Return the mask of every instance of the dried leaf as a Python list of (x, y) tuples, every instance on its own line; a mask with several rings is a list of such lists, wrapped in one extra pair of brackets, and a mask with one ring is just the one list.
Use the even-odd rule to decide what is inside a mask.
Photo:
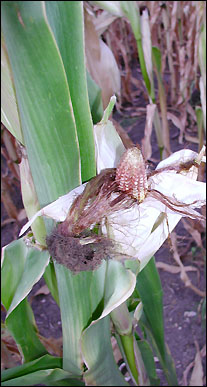
[(1, 329), (1, 370), (9, 368), (14, 367), (21, 363), (22, 359), (22, 357), (15, 342), (13, 338), (6, 328), (5, 329), (4, 326)]
[(27, 218), (27, 215), (25, 209), (21, 209), (19, 212), (17, 217), (18, 221), (22, 222), (21, 221)]
[(107, 12), (108, 11), (103, 11), (102, 13), (98, 14), (96, 18), (94, 18), (94, 24), (97, 32), (100, 37), (104, 32), (110, 25), (113, 21), (117, 19), (117, 16), (112, 15)]
[(122, 141), (122, 142), (126, 149), (132, 147), (134, 144), (127, 133), (126, 132), (123, 128), (116, 120), (112, 119), (112, 122), (116, 130)]
[[(158, 262), (157, 261), (156, 266), (158, 269), (162, 269), (173, 274), (177, 274), (181, 272), (181, 267), (167, 264), (163, 262)], [(198, 269), (192, 266), (185, 266), (185, 271), (198, 271)]]
[(186, 271), (185, 267), (181, 261), (177, 248), (176, 234), (177, 233), (173, 232), (171, 234), (171, 239), (173, 254), (173, 256), (176, 261), (177, 262), (181, 269), (180, 276), (181, 280), (184, 282), (185, 286), (190, 288), (197, 294), (201, 297), (205, 297), (205, 293), (206, 292), (202, 291), (192, 284), (190, 279), (187, 274)]
[(108, 46), (99, 37), (94, 25), (93, 16), (85, 9), (85, 44), (87, 67), (89, 72), (94, 81), (98, 84), (102, 91), (102, 98), (104, 110), (106, 108), (109, 102), (112, 95), (116, 93), (119, 95), (120, 93), (121, 84), (120, 73), (116, 61), (112, 52)]
[(122, 359), (122, 355), (120, 351), (119, 347), (116, 340), (114, 336), (111, 337), (111, 341), (114, 357), (116, 362), (118, 365), (118, 362)]
[(178, 128), (179, 128), (182, 133), (184, 132), (184, 127), (183, 123), (175, 114), (168, 112), (167, 115), (167, 119), (172, 121), (174, 125)]
[(43, 335), (38, 334), (38, 336), (40, 340), (43, 344), (49, 353), (50, 353), (57, 356), (62, 357), (62, 352), (63, 354), (62, 347), (63, 343), (62, 342), (62, 337), (55, 339), (57, 338), (51, 337), (47, 338), (42, 336)]
[(34, 296), (36, 296), (40, 294), (42, 294), (46, 295), (50, 294), (50, 292), (46, 284), (42, 286), (35, 292)]
[(200, 352), (198, 342), (197, 344), (197, 340), (195, 343), (197, 351), (194, 362), (194, 366), (189, 384), (189, 386), (203, 386), (203, 378), (204, 374), (202, 364), (202, 360)]
[(187, 134), (185, 134), (185, 140), (191, 142), (191, 143), (195, 143), (198, 144), (199, 143), (199, 139), (196, 137), (191, 136)]
[[(183, 373), (183, 381), (182, 385), (184, 386), (188, 386), (188, 384), (187, 380), (188, 374), (190, 370), (194, 365), (194, 361), (192, 361), (186, 368), (184, 372)], [(206, 345), (203, 345), (205, 346), (201, 349), (200, 353), (201, 357), (205, 357), (206, 355)]]
[(182, 219), (182, 222), (185, 228), (191, 235), (197, 244), (201, 249), (203, 249), (202, 238), (201, 240), (201, 235), (198, 230), (194, 229), (189, 223), (186, 219)]
[(156, 108), (156, 104), (148, 104), (146, 108), (146, 121), (145, 128), (144, 137), (142, 141), (142, 152), (145, 160), (149, 160), (152, 154), (151, 138), (152, 130), (152, 126), (154, 118), (154, 116)]

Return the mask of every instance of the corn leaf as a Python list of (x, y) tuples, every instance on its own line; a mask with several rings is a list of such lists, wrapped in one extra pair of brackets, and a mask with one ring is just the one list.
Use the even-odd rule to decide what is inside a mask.
[(42, 385), (53, 386), (57, 385), (58, 386), (84, 386), (84, 383), (77, 379), (71, 378), (68, 377), (68, 373), (65, 371), (61, 369), (47, 369), (43, 370), (39, 370), (24, 376), (19, 377), (2, 383), (2, 386), (32, 386), (41, 384)]
[(146, 371), (150, 381), (150, 385), (152, 386), (156, 386), (160, 385), (159, 380), (156, 373), (156, 368), (154, 359), (153, 352), (149, 344), (146, 340), (137, 340), (137, 342), (144, 364)]
[(89, 297), (90, 281), (91, 283), (92, 272), (81, 273), (75, 276), (66, 268), (63, 265), (55, 264), (55, 269), (57, 280), (60, 304), (62, 325), (63, 343), (63, 369), (76, 375), (81, 376), (81, 365), (82, 361), (80, 351), (80, 336), (83, 329), (88, 323), (91, 313), (91, 309)]
[(68, 84), (66, 75), (61, 56), (46, 17), (45, 6), (44, 2), (26, 2), (22, 1), (12, 2), (2, 2), (2, 29), (13, 75), (23, 134), (31, 170), (40, 206), (47, 204), (81, 183), (79, 166), (80, 158), (76, 126), (72, 109)]
[(83, 5), (81, 1), (63, 2), (65, 1), (46, 1), (46, 11), (49, 23), (55, 37), (63, 63), (70, 92), (71, 99), (76, 125), (80, 149), (82, 181), (87, 181), (96, 174), (95, 163), (95, 152), (93, 134), (93, 126), (89, 103), (87, 88), (87, 84), (85, 64), (84, 41)]
[(23, 138), (20, 121), (19, 120), (19, 114), (17, 110), (16, 97), (15, 97), (13, 85), (7, 57), (7, 54), (3, 37), (2, 36), (1, 45), (1, 121), (10, 132), (15, 136), (17, 140), (23, 144)]
[(171, 153), (170, 148), (170, 140), (168, 123), (167, 116), (167, 103), (164, 85), (163, 83), (162, 74), (161, 52), (160, 51), (157, 47), (152, 47), (152, 58), (156, 75), (157, 77), (158, 83), (158, 87), (160, 106), (162, 118), (162, 136), (164, 147), (164, 155), (163, 153), (164, 158), (168, 157)]
[(47, 285), (51, 293), (51, 294), (58, 305), (59, 305), (59, 298), (58, 291), (57, 280), (55, 272), (54, 263), (52, 262), (50, 262), (46, 268), (44, 274), (44, 278)]
[(30, 373), (30, 372), (34, 372), (43, 369), (61, 368), (62, 366), (62, 358), (52, 356), (48, 354), (39, 358), (24, 364), (23, 365), (14, 367), (10, 369), (4, 370), (2, 373), (1, 381), (3, 382), (7, 381), (11, 379), (17, 378)]
[(7, 310), (6, 325), (17, 343), (25, 361), (29, 361), (48, 352), (41, 343), (37, 335), (37, 328), (32, 310), (26, 298), (33, 286), (42, 276), (49, 261), (49, 253), (46, 251), (40, 251), (26, 246), (22, 238), (11, 243), (7, 246), (3, 248), (2, 261), (2, 302)]
[(62, 369), (62, 358), (54, 357), (48, 354), (39, 358), (24, 364), (20, 366), (9, 369), (2, 372), (2, 386), (12, 386), (33, 385), (41, 383), (41, 384), (45, 383), (46, 385), (71, 386), (81, 386), (85, 384), (80, 380), (75, 380), (71, 374), (63, 370)]
[(110, 322), (109, 315), (96, 323), (92, 325), (84, 331), (82, 339), (82, 351), (87, 367), (90, 369), (84, 373), (84, 379), (87, 385), (95, 385), (104, 386), (108, 385), (113, 386), (127, 386), (128, 384), (120, 372), (114, 358), (111, 344), (110, 335)]
[(22, 355), (24, 363), (35, 359), (47, 353), (46, 349), (41, 342), (37, 334), (37, 327), (35, 323), (34, 315), (31, 307), (29, 303), (25, 297), (18, 305), (9, 315), (6, 320), (6, 325), (13, 337), (16, 342), (19, 349)]
[[(153, 258), (152, 258), (142, 271), (138, 274), (136, 287), (138, 291), (142, 301), (144, 311), (148, 319), (152, 326), (153, 333), (157, 340), (161, 355), (164, 357), (165, 356), (164, 337), (164, 331), (163, 308), (163, 303), (162, 299), (163, 297), (163, 293), (159, 276)], [(149, 287), (151, 288), (149, 294)], [(146, 290), (148, 287), (148, 291)]]
[[(7, 311), (10, 306), (16, 291), (18, 285), (21, 279), (22, 274), (24, 270), (25, 262), (27, 257), (28, 249), (22, 239), (17, 241), (14, 241), (7, 246), (3, 247), (2, 251), (1, 272), (1, 290), (2, 302)], [(17, 257), (17, 259), (14, 258)]]
[(103, 114), (103, 105), (101, 95), (101, 89), (91, 77), (88, 71), (87, 72), (87, 82), (89, 101), (90, 106), (93, 122), (95, 124), (96, 124), (100, 121), (101, 121)]
[(7, 317), (29, 293), (36, 282), (41, 278), (50, 259), (48, 251), (42, 251), (26, 246), (22, 238), (13, 242), (3, 248), (2, 280), (2, 301), (7, 311)]
[(101, 319), (110, 313), (115, 308), (125, 301), (133, 291), (136, 281), (136, 277), (120, 263), (115, 261), (110, 260), (107, 264), (105, 260), (98, 269), (93, 272), (82, 272), (76, 275), (72, 274), (68, 269), (61, 265), (55, 263), (55, 267), (57, 279), (60, 303), (63, 337), (63, 369), (80, 376), (82, 372), (82, 354), (80, 348), (80, 342), (83, 330), (87, 328), (92, 322)]
[(138, 274), (136, 288), (138, 290), (143, 306), (143, 316), (140, 322), (143, 325), (147, 332), (150, 340), (154, 348), (155, 348), (164, 372), (169, 384), (172, 385), (178, 385), (174, 365), (168, 349), (165, 344), (164, 337), (163, 303), (163, 293), (160, 278), (156, 267), (154, 258), (152, 258), (142, 271)]

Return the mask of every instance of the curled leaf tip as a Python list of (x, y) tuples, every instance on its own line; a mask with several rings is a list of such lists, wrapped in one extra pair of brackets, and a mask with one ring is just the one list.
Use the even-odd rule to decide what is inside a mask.
[(107, 107), (104, 112), (103, 117), (100, 123), (102, 124), (106, 124), (113, 109), (116, 102), (116, 97), (114, 94), (110, 99), (109, 103)]

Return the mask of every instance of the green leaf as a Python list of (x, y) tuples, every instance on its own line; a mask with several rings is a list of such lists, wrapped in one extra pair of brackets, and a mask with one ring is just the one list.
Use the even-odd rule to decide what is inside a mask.
[(58, 305), (59, 305), (59, 301), (58, 288), (56, 275), (55, 271), (54, 264), (53, 262), (50, 262), (46, 268), (44, 274), (44, 278), (47, 285), (51, 293), (51, 294)]
[(73, 275), (69, 270), (62, 265), (55, 263), (55, 268), (57, 279), (62, 323), (63, 345), (63, 369), (77, 375), (81, 375), (81, 365), (82, 361), (80, 351), (80, 338), (82, 330), (86, 326), (91, 315), (91, 310), (89, 294), (90, 284), (92, 276), (92, 272), (83, 272), (77, 275)]
[(103, 114), (103, 109), (102, 98), (101, 89), (91, 77), (88, 71), (86, 72), (87, 78), (87, 83), (89, 100), (90, 108), (94, 125), (101, 121)]
[(75, 1), (69, 2), (65, 1), (46, 1), (46, 11), (49, 22), (54, 34), (60, 52), (67, 78), (75, 119), (80, 149), (81, 163), (81, 169), (82, 181), (87, 181), (96, 174), (95, 159), (95, 149), (93, 135), (93, 126), (88, 97), (87, 86), (85, 63), (84, 40), (83, 1)]
[(127, 335), (119, 335), (119, 339), (116, 334), (117, 341), (118, 343), (124, 359), (133, 380), (133, 382), (139, 385), (139, 381), (141, 382), (140, 377), (135, 359), (137, 350), (136, 351), (134, 339), (134, 335), (131, 331), (131, 333)]
[(153, 87), (151, 84), (148, 74), (145, 61), (143, 49), (143, 39), (141, 30), (140, 19), (140, 14), (139, 10), (138, 5), (136, 2), (132, 1), (122, 1), (120, 2), (122, 10), (127, 18), (129, 19), (132, 28), (137, 44), (138, 56), (143, 77), (147, 90), (148, 93), (153, 100), (154, 101), (155, 99)]
[(200, 106), (196, 106), (195, 110), (197, 123), (198, 131), (199, 146), (199, 150), (201, 149), (204, 141), (204, 137), (203, 122), (203, 112), (201, 107)]
[(79, 147), (75, 122), (66, 75), (61, 56), (46, 17), (44, 2), (6, 1), (2, 3), (2, 28), (13, 75), (22, 128), (30, 166), (40, 206), (46, 205), (80, 184), (80, 165)]
[[(162, 76), (162, 68), (161, 51), (156, 47), (152, 47), (152, 59), (154, 66), (158, 82), (158, 89), (160, 106), (162, 121), (162, 140), (158, 140), (158, 145), (159, 145), (160, 149), (161, 157), (162, 155), (162, 145), (161, 147), (162, 141), (164, 145), (163, 154), (164, 158), (168, 157), (171, 153), (170, 148), (170, 139), (168, 122), (167, 115), (167, 105), (166, 94)], [(156, 122), (156, 128), (157, 138), (159, 139), (160, 138), (158, 117), (157, 115)]]
[(163, 311), (163, 292), (159, 275), (156, 267), (154, 258), (152, 258), (142, 271), (138, 274), (136, 287), (139, 293), (141, 300), (143, 304), (143, 309), (152, 331), (159, 348), (162, 357), (165, 358), (164, 326)]
[(3, 381), (2, 386), (32, 386), (42, 384), (48, 386), (46, 385), (56, 386), (54, 385), (61, 386), (79, 386), (83, 385), (84, 387), (84, 383), (80, 382), (80, 380), (71, 378), (68, 377), (68, 372), (65, 371), (61, 369), (47, 369), (45, 370), (40, 370), (18, 378), (12, 379), (11, 378), (8, 382), (4, 382)]
[(7, 311), (7, 317), (29, 293), (36, 282), (41, 278), (50, 259), (48, 251), (40, 251), (35, 248), (27, 247), (23, 239), (19, 239), (4, 247), (3, 250), (2, 281), (2, 301)]
[(14, 241), (2, 249), (2, 255), (1, 286), (1, 290), (2, 302), (6, 309), (8, 310), (12, 302), (15, 292), (20, 281), (23, 273), (28, 251), (28, 247), (24, 243), (23, 239), (19, 239), (21, 240)]
[(94, 271), (93, 276), (91, 283), (90, 295), (93, 312), (99, 306), (102, 299), (103, 303), (103, 309), (99, 316), (94, 316), (94, 319), (98, 318), (102, 318), (110, 313), (125, 301), (126, 301), (133, 292), (135, 285), (136, 281), (136, 277), (130, 270), (126, 270), (124, 266), (120, 262), (112, 260), (107, 261), (103, 261), (99, 269)]
[(124, 15), (129, 19), (134, 35), (136, 40), (142, 39), (141, 38), (140, 17), (139, 13), (139, 9), (137, 8), (137, 4), (132, 1), (120, 1), (120, 3), (121, 9)]
[(1, 45), (1, 120), (5, 126), (13, 135), (20, 142), (24, 145), (20, 121), (19, 119), (19, 115), (17, 107), (16, 99), (14, 91), (13, 84), (11, 76), (11, 72), (9, 66), (6, 49), (3, 37), (2, 36)]
[(110, 337), (110, 320), (108, 316), (89, 326), (84, 332), (82, 337), (81, 346), (84, 359), (89, 370), (84, 373), (84, 379), (87, 385), (112, 386), (127, 386), (128, 384), (119, 370), (114, 358), (112, 348)]
[[(26, 152), (22, 146), (22, 153), (21, 164), (20, 162), (19, 167), (21, 186), (21, 191), (23, 204), (28, 218), (29, 220), (40, 208), (40, 207), (35, 188)], [(35, 221), (31, 226), (35, 239), (40, 245), (45, 246), (45, 242), (46, 230), (45, 224), (43, 218), (38, 217)]]
[(146, 371), (150, 381), (150, 385), (153, 386), (158, 386), (160, 385), (160, 381), (156, 373), (156, 368), (153, 353), (151, 348), (149, 344), (146, 340), (137, 340), (137, 342), (144, 364)]
[(161, 53), (159, 49), (160, 48), (158, 48), (154, 46), (153, 48), (152, 46), (152, 55), (154, 64), (159, 74), (161, 75), (162, 71), (161, 66), (162, 65), (161, 62)]
[(125, 269), (123, 265), (119, 262), (109, 260), (108, 262), (103, 261), (100, 267), (93, 272), (82, 272), (76, 275), (72, 274), (66, 267), (55, 263), (55, 268), (57, 279), (60, 303), (62, 325), (63, 337), (63, 369), (71, 372), (77, 375), (81, 375), (82, 371), (82, 354), (80, 348), (80, 343), (82, 332), (92, 321), (103, 318), (107, 315), (115, 308), (125, 301), (133, 292), (136, 281), (135, 275), (130, 271)]
[(34, 248), (27, 247), (23, 239), (20, 239), (3, 248), (2, 265), (2, 302), (7, 310), (6, 325), (13, 336), (21, 351), (25, 361), (29, 361), (47, 352), (37, 336), (37, 328), (32, 310), (26, 298), (33, 286), (42, 276), (49, 261), (49, 255), (48, 251), (40, 251)]
[(1, 378), (2, 382), (7, 381), (10, 379), (19, 378), (17, 377), (23, 376), (32, 372), (34, 372), (40, 370), (56, 368), (61, 368), (62, 366), (62, 358), (52, 356), (48, 354), (41, 357), (27, 363), (5, 370), (2, 372), (2, 376)]
[(140, 18), (139, 9), (136, 2), (132, 1), (94, 1), (92, 2), (111, 13), (120, 17), (126, 16), (130, 23), (136, 40), (141, 71), (148, 93), (153, 100), (155, 99), (153, 87), (152, 87), (147, 71), (144, 56), (142, 44), (142, 38), (140, 22)]
[(156, 267), (154, 258), (153, 256), (149, 262), (142, 271), (138, 274), (136, 288), (138, 290), (141, 300), (143, 304), (143, 314), (141, 319), (139, 323), (144, 329), (147, 333), (148, 338), (150, 341), (158, 356), (164, 372), (169, 384), (172, 385), (178, 385), (174, 364), (169, 351), (165, 343), (164, 330), (163, 307), (163, 293), (160, 279), (159, 274)]
[(14, 338), (22, 355), (25, 362), (27, 362), (37, 358), (47, 353), (47, 351), (39, 339), (37, 333), (37, 328), (35, 322), (33, 311), (26, 298), (18, 304), (18, 305), (10, 314), (6, 319), (6, 325), (9, 330)]
[(41, 384), (63, 386), (81, 386), (85, 384), (82, 381), (77, 379), (74, 379), (72, 375), (62, 369), (62, 358), (54, 357), (50, 355), (44, 355), (42, 357), (30, 362), (24, 364), (20, 366), (9, 369), (2, 372), (2, 386), (12, 386), (35, 385), (41, 383)]

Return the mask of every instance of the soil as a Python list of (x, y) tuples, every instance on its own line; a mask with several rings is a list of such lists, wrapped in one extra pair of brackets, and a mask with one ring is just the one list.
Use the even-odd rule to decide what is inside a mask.
[[(163, 289), (164, 318), (165, 332), (165, 338), (174, 361), (179, 385), (184, 385), (183, 374), (189, 364), (195, 360), (197, 342), (200, 350), (205, 346), (205, 321), (202, 317), (202, 304), (203, 298), (197, 294), (191, 288), (186, 287), (179, 273), (171, 273), (161, 268), (158, 268)], [(34, 313), (40, 334), (47, 338), (60, 338), (62, 333), (61, 327), (60, 310), (50, 294), (35, 294), (45, 283), (43, 277), (34, 287), (29, 297)], [(205, 291), (206, 286), (205, 277), (205, 260), (202, 252), (197, 246), (192, 236), (188, 233), (180, 222), (174, 231), (179, 235), (178, 244), (178, 251), (184, 265), (193, 267), (195, 271), (188, 271), (188, 275), (193, 285), (200, 289), (201, 291)], [(128, 128), (133, 123), (131, 130), (126, 129), (132, 141), (140, 144), (144, 135), (145, 119), (144, 115), (132, 119), (122, 116), (116, 110), (114, 117), (123, 127)], [(4, 246), (13, 240), (18, 238), (18, 233), (22, 226), (26, 221), (26, 219), (18, 223), (14, 222), (7, 224), (2, 227), (2, 234), (1, 245)], [(156, 262), (163, 262), (171, 266), (177, 265), (174, 259), (170, 246), (169, 241), (166, 241), (159, 251), (155, 254)], [(172, 151), (176, 151), (185, 147), (197, 151), (197, 144), (184, 141), (184, 144), (179, 144), (179, 131), (172, 123), (170, 129)], [(13, 186), (11, 194), (16, 207), (20, 210), (23, 206), (21, 199), (20, 189), (16, 186)], [(151, 141), (153, 148), (153, 160), (159, 161), (159, 154), (154, 130)], [(167, 385), (161, 369), (157, 363), (158, 376), (161, 378), (161, 385)], [(2, 204), (2, 221), (9, 218)], [(206, 375), (205, 356), (202, 359), (204, 376)], [(192, 369), (192, 367), (188, 375), (188, 382)]]

